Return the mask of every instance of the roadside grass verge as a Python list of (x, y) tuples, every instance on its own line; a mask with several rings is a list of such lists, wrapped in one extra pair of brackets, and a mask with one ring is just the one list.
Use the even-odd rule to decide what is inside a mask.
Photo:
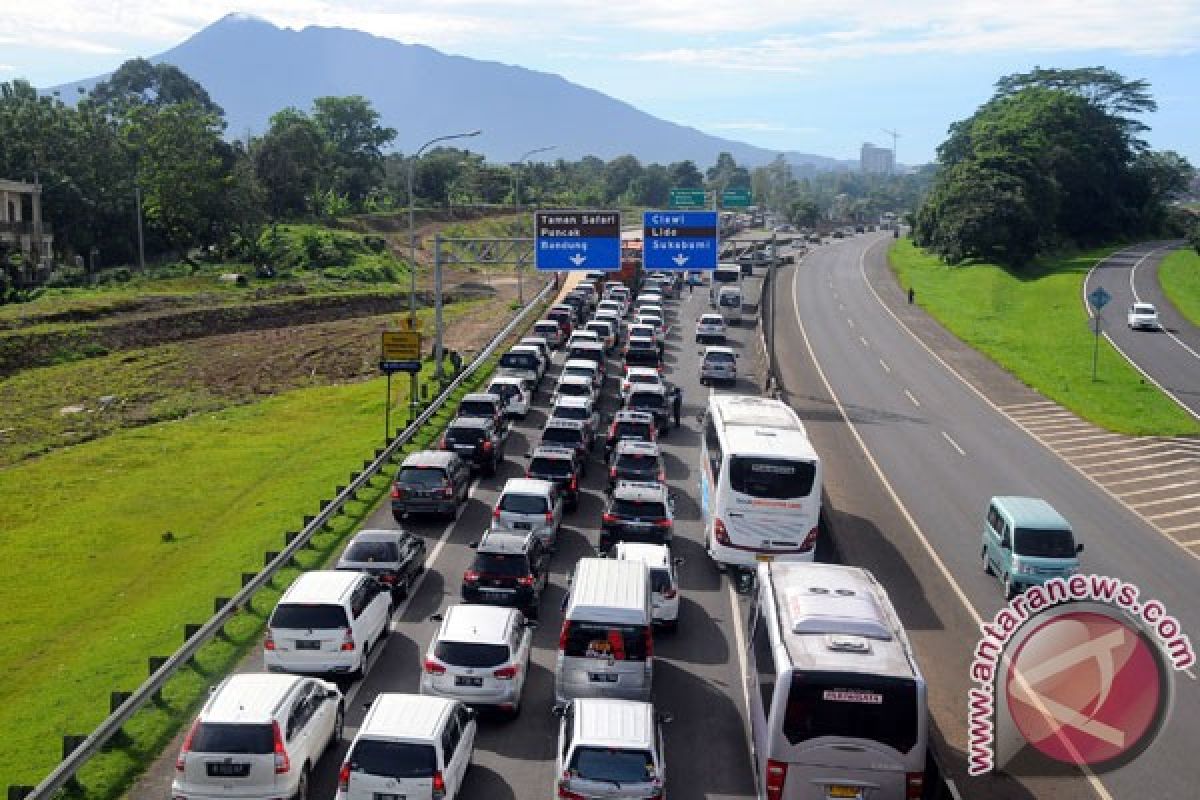
[(1200, 325), (1200, 253), (1191, 247), (1175, 250), (1165, 257), (1158, 270), (1160, 284), (1166, 296), (1185, 318), (1195, 325)]
[(953, 267), (915, 247), (909, 239), (900, 239), (889, 249), (889, 260), (902, 286), (914, 288), (917, 302), (960, 339), (991, 358), (1032, 388), (1091, 422), (1115, 432), (1137, 435), (1180, 435), (1200, 432), (1200, 426), (1170, 399), (1149, 383), (1105, 340), (1101, 339), (1097, 381), (1091, 378), (1093, 339), (1081, 298), (1084, 278), (1094, 263), (1118, 248), (1112, 247), (1047, 259), (1019, 275), (992, 264), (972, 263)]

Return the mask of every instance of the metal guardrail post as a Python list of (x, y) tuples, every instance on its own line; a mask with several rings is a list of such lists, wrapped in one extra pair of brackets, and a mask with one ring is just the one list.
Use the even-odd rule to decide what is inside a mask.
[[(47, 800), (70, 782), (81, 767), (104, 747), (142, 706), (161, 696), (160, 691), (174, 673), (188, 664), (201, 647), (222, 633), (225, 625), (239, 609), (245, 607), (259, 590), (268, 584), (278, 571), (291, 563), (295, 555), (335, 516), (357, 491), (364, 487), (446, 402), (460, 386), (478, 370), (503, 342), (552, 291), (552, 283), (547, 283), (532, 302), (523, 308), (456, 376), (409, 426), (378, 453), (376, 457), (334, 500), (323, 502), (321, 512), (314, 517), (306, 515), (304, 528), (283, 550), (266, 561), (265, 569), (258, 573), (231, 599), (217, 598), (213, 616), (170, 657), (151, 657), (148, 662), (151, 674), (135, 691), (88, 736), (82, 737), (68, 753), (64, 744), (64, 758), (51, 773), (20, 799)], [(13, 800), (13, 790), (26, 787), (9, 787), (9, 798)]]

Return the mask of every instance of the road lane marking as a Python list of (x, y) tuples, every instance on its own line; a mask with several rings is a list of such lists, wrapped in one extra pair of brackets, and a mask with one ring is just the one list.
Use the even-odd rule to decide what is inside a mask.
[(1165, 491), (1178, 488), (1189, 487), (1196, 487), (1200, 485), (1193, 481), (1188, 481), (1171, 484), (1163, 485), (1132, 491), (1122, 492), (1124, 497), (1129, 497), (1135, 495), (1161, 491)]
[(1149, 519), (1153, 520), (1190, 514), (1200, 513), (1200, 506), (1193, 506), (1188, 508), (1149, 516)]
[(1122, 464), (1150, 459), (1157, 459), (1180, 454), (1174, 451), (1162, 451), (1157, 449), (1157, 445), (1149, 445), (1130, 451), (1141, 454), (1119, 459), (1108, 459), (1109, 454), (1103, 453), (1086, 454), (1077, 456), (1072, 460), (1081, 462), (1101, 458), (1106, 459), (1102, 464), (1109, 466)]
[(881, 358), (879, 362), (881, 366), (886, 373), (890, 373), (891, 369), (887, 363)]
[(1133, 504), (1135, 508), (1143, 508), (1149, 506), (1161, 505), (1167, 503), (1172, 503), (1193, 499), (1200, 497), (1200, 493), (1194, 493), (1185, 495), (1169, 497), (1155, 500), (1136, 503)]
[(1048, 442), (1057, 446), (1080, 442), (1098, 441), (1102, 440), (1109, 443), (1115, 442), (1128, 445), (1133, 441), (1136, 445), (1136, 441), (1125, 436), (1092, 430), (1084, 432), (1080, 431), (1061, 431), (1047, 432), (1039, 431), (1040, 436)]
[(852, 318), (847, 318), (847, 323), (850, 328), (854, 328), (854, 322)]
[(1106, 453), (1111, 453), (1115, 454), (1133, 452), (1137, 452), (1141, 449), (1139, 445), (1126, 446), (1122, 447), (1115, 446), (1112, 440), (1107, 439), (1095, 443), (1095, 437), (1084, 439), (1067, 440), (1067, 442), (1073, 441), (1094, 442), (1090, 444), (1072, 444), (1064, 447), (1060, 446), (1061, 442), (1048, 441), (1062, 454), (1068, 454), (1091, 450), (1104, 449)]
[(960, 455), (965, 456), (965, 452), (946, 431), (941, 431), (942, 436)]
[[(1192, 547), (1200, 545), (1200, 539), (1196, 539), (1188, 541), (1180, 543), (1186, 547)], [(1200, 524), (1196, 524), (1198, 525), (1186, 526), (1187, 527), (1200, 527)]]
[(1154, 463), (1141, 466), (1117, 470), (1098, 470), (1093, 474), (1098, 475), (1114, 475), (1160, 468), (1164, 466), (1171, 466), (1179, 464), (1194, 464), (1193, 460), (1189, 459), (1177, 459), (1177, 460), (1159, 463)]
[(908, 398), (915, 406), (920, 407), (921, 404), (917, 398), (913, 394), (910, 390), (906, 389), (903, 391)]
[(1040, 433), (1045, 433), (1057, 431), (1065, 431), (1085, 429), (1093, 429), (1094, 427), (1091, 423), (1080, 421), (1061, 421), (1052, 420), (1047, 424), (1036, 424), (1032, 422), (1025, 423), (1028, 428), (1035, 429)]
[(1009, 405), (1007, 408), (1012, 409), (1018, 409), (1038, 407), (1057, 407), (1057, 404), (1052, 401), (1042, 400), (1034, 401)]
[(859, 336), (860, 340), (864, 347), (868, 347), (870, 345), (865, 337)]

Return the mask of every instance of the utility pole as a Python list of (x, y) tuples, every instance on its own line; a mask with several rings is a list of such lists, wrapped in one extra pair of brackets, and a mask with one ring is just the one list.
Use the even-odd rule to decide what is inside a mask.
[(893, 146), (892, 151), (893, 155), (892, 174), (897, 174), (898, 169), (897, 150), (897, 140), (901, 137), (899, 133), (893, 130), (886, 129), (882, 129), (883, 131), (891, 136), (893, 141)]
[[(514, 178), (513, 185), (513, 202), (514, 212), (517, 216), (517, 236), (520, 236), (522, 226), (520, 219), (520, 198), (519, 194), (520, 182), (520, 166), (531, 156), (554, 149), (556, 147), (552, 145), (530, 150), (522, 155), (514, 164), (513, 173)], [(523, 273), (519, 263), (515, 268), (518, 287), (518, 304), (524, 307), (523, 278)]]
[(136, 218), (136, 225), (138, 248), (138, 255), (139, 271), (145, 273), (145, 261), (143, 231), (142, 216), (142, 207), (140, 186), (135, 184)]

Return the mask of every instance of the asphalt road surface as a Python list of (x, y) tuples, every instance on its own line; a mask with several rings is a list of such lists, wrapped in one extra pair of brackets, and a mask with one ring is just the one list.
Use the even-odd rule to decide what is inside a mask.
[(858, 236), (813, 250), (801, 264), (779, 270), (775, 287), (777, 349), (783, 383), (826, 464), (829, 501), (839, 557), (875, 571), (890, 592), (909, 631), (928, 682), (938, 752), (963, 797), (1195, 798), (1199, 772), (1193, 746), (1200, 738), (1200, 690), (1193, 672), (1176, 673), (1174, 706), (1162, 734), (1148, 751), (1120, 770), (1093, 777), (1075, 770), (970, 778), (965, 775), (966, 709), (970, 655), (978, 638), (980, 619), (990, 619), (1003, 603), (999, 582), (981, 570), (981, 528), (988, 497), (1003, 494), (1042, 496), (1071, 521), (1085, 548), (1082, 571), (1117, 576), (1140, 586), (1143, 599), (1156, 596), (1195, 638), (1200, 632), (1200, 565), (1194, 556), (1167, 539), (1018, 428), (1006, 415), (971, 388), (890, 314), (866, 281), (867, 265), (885, 257), (891, 234)]
[[(1106, 337), (1141, 371), (1166, 391), (1194, 416), (1200, 419), (1200, 331), (1173, 307), (1162, 292), (1157, 279), (1158, 264), (1170, 251), (1171, 243), (1155, 242), (1137, 245), (1121, 250), (1099, 263), (1086, 277), (1084, 296), (1102, 286), (1113, 298), (1100, 313)], [(1156, 306), (1162, 326), (1160, 331), (1132, 330), (1127, 325), (1126, 313), (1134, 302), (1149, 302)]]

